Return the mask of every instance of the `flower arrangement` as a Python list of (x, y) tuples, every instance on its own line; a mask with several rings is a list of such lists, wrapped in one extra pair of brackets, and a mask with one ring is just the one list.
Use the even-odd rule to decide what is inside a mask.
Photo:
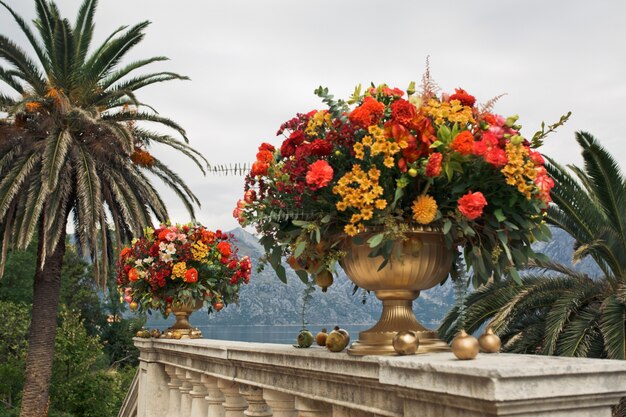
[(173, 303), (190, 304), (200, 302), (208, 308), (208, 312), (218, 311), (230, 303), (237, 301), (241, 285), (249, 283), (251, 271), (251, 262), (247, 256), (239, 259), (232, 244), (231, 236), (218, 230), (214, 232), (197, 225), (163, 225), (155, 230), (147, 227), (142, 238), (133, 240), (132, 245), (123, 249), (120, 254), (117, 266), (117, 285), (124, 301), (128, 302), (133, 309), (148, 310), (159, 310), (167, 316)]
[(474, 97), (459, 87), (453, 94), (439, 94), (427, 71), (423, 80), (421, 93), (416, 93), (414, 83), (405, 91), (384, 84), (363, 90), (358, 86), (349, 101), (336, 100), (322, 87), (315, 91), (330, 108), (300, 114), (283, 124), (277, 132), (285, 138), (279, 146), (263, 143), (245, 180), (244, 198), (238, 202), (233, 214), (242, 225), (256, 225), (266, 252), (266, 261), (272, 265), (281, 279), (286, 279), (281, 259), (284, 255), (303, 281), (308, 280), (307, 272), (316, 275), (332, 271), (343, 255), (339, 237), (347, 235), (359, 240), (361, 231), (377, 231), (366, 240), (372, 250), (370, 256), (381, 256), (381, 268), (392, 258), (393, 241), (401, 238), (411, 228), (428, 228), (442, 231), (449, 248), (456, 252), (455, 261), (463, 255), (468, 269), (473, 268), (474, 285), (508, 274), (519, 280), (517, 269), (538, 256), (530, 247), (533, 240), (548, 240), (551, 233), (541, 219), (550, 201), (550, 190), (555, 185), (544, 167), (544, 159), (538, 150), (547, 134), (568, 119), (568, 114), (546, 130), (544, 124), (530, 141), (521, 135), (517, 116), (504, 117), (491, 112), (496, 98), (479, 107)]

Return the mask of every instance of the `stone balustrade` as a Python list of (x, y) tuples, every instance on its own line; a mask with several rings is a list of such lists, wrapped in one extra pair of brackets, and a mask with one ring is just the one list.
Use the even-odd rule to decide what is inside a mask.
[(618, 361), (503, 354), (482, 354), (473, 361), (458, 361), (450, 352), (402, 357), (353, 357), (343, 353), (332, 353), (321, 348), (299, 349), (286, 345), (262, 344), (198, 339), (192, 340), (134, 339), (141, 353), (138, 380), (137, 417), (401, 417), (554, 416), (565, 417), (611, 417), (611, 407), (626, 395), (626, 361)]

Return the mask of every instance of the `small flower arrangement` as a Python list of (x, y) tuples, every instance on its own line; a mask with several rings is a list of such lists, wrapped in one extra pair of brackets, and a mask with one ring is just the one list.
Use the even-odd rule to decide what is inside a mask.
[(370, 256), (381, 256), (381, 269), (392, 256), (393, 243), (413, 227), (443, 231), (448, 247), (472, 269), (476, 287), (493, 276), (498, 279), (506, 273), (519, 280), (517, 269), (538, 256), (531, 248), (532, 241), (549, 239), (551, 233), (542, 220), (550, 200), (550, 191), (554, 184), (544, 166), (544, 159), (538, 150), (545, 135), (567, 120), (568, 114), (546, 130), (544, 126), (530, 141), (521, 135), (517, 116), (504, 117), (491, 112), (496, 99), (477, 107), (475, 98), (463, 89), (439, 95), (427, 72), (423, 80), (421, 93), (416, 93), (414, 83), (405, 91), (384, 84), (361, 91), (360, 85), (348, 101), (336, 100), (322, 87), (315, 91), (330, 108), (300, 114), (283, 124), (277, 133), (285, 138), (278, 146), (263, 142), (245, 182), (244, 198), (238, 202), (233, 214), (243, 226), (254, 225), (262, 237), (267, 259), (282, 280), (286, 278), (280, 259), (285, 256), (304, 282), (308, 279), (307, 272), (316, 275), (333, 269), (342, 256), (341, 236), (352, 236), (358, 240), (362, 231), (374, 231), (367, 241), (372, 250)]
[(232, 244), (231, 236), (218, 230), (214, 232), (197, 225), (163, 225), (155, 230), (147, 227), (142, 238), (133, 240), (132, 245), (123, 249), (120, 254), (117, 266), (117, 285), (124, 301), (130, 304), (132, 309), (147, 310), (158, 310), (167, 315), (174, 303), (192, 305), (200, 302), (208, 308), (208, 312), (218, 311), (230, 303), (237, 301), (240, 287), (249, 282), (251, 271), (251, 261), (247, 256), (239, 259)]

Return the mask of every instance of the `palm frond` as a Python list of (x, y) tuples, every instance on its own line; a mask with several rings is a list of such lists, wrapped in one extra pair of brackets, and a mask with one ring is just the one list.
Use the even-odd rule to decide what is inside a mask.
[(626, 359), (626, 304), (623, 300), (619, 300), (614, 294), (605, 299), (601, 306), (602, 316), (599, 327), (604, 339), (606, 351), (610, 359)]
[(51, 132), (46, 141), (45, 149), (42, 156), (42, 177), (43, 183), (50, 191), (56, 187), (60, 173), (65, 163), (70, 146), (73, 140), (70, 132), (66, 129), (61, 129), (63, 130)]
[(0, 0), (0, 4), (6, 8), (13, 17), (16, 22), (26, 37), (33, 48), (44, 68), (44, 69), (48, 69), (48, 58), (46, 53), (42, 46), (34, 35), (27, 23), (12, 9), (4, 1)]
[(40, 161), (40, 155), (33, 153), (31, 154), (20, 157), (12, 169), (0, 182), (0, 218), (4, 217), (13, 200), (19, 192), (23, 184), (35, 168), (36, 164)]
[(563, 331), (558, 341), (556, 353), (560, 356), (567, 356), (586, 357), (592, 345), (591, 340), (596, 337), (601, 336), (597, 329), (600, 318), (599, 306), (594, 304), (589, 304), (583, 308), (568, 324)]
[(55, 26), (53, 48), (51, 56), (51, 71), (49, 75), (53, 85), (60, 87), (68, 91), (72, 90), (72, 79), (74, 67), (74, 36), (69, 22), (66, 18), (58, 21)]
[(77, 66), (84, 64), (92, 39), (94, 28), (93, 17), (94, 17), (98, 2), (97, 0), (84, 0), (78, 12), (73, 31), (75, 35), (76, 42), (75, 43), (75, 59)]
[(143, 30), (151, 23), (146, 21), (133, 26), (117, 38), (108, 38), (103, 45), (94, 55), (89, 58), (85, 65), (94, 80), (100, 80), (104, 77), (106, 77), (125, 55), (128, 51), (138, 44), (144, 38)]
[(583, 157), (585, 165), (585, 169), (590, 181), (593, 191), (593, 195), (597, 197), (605, 215), (613, 226), (618, 230), (621, 241), (622, 251), (626, 251), (626, 219), (624, 215), (626, 211), (625, 207), (626, 203), (626, 187), (624, 187), (624, 178), (617, 162), (597, 141), (591, 134), (584, 132), (576, 132), (576, 138), (583, 149)]
[(46, 84), (38, 68), (34, 63), (19, 46), (3, 35), (0, 35), (0, 58), (4, 59), (20, 71), (20, 76), (29, 83), (31, 87), (41, 95), (45, 94)]
[(142, 112), (133, 112), (126, 111), (110, 114), (103, 114), (101, 119), (105, 120), (121, 122), (134, 121), (145, 121), (158, 123), (176, 130), (185, 140), (188, 143), (185, 130), (177, 123), (172, 120), (171, 119), (156, 115)]
[(577, 279), (573, 277), (571, 279), (563, 281), (564, 285), (560, 297), (558, 297), (550, 308), (546, 316), (545, 337), (545, 343), (543, 353), (549, 355), (555, 354), (559, 337), (570, 319), (575, 316), (579, 309), (586, 305), (599, 291), (599, 287), (590, 279)]
[[(203, 155), (185, 143), (178, 140), (171, 136), (149, 131), (142, 129), (134, 128), (134, 136), (148, 146), (152, 141), (166, 145), (182, 153), (191, 159), (198, 167), (202, 171), (203, 175), (206, 175), (205, 167), (209, 168), (210, 165)], [(200, 161), (204, 162), (203, 166)], [(249, 168), (245, 170), (248, 172)]]
[(53, 43), (55, 22), (55, 18), (46, 0), (35, 0), (37, 18), (34, 22), (37, 29), (44, 44), (44, 49), (49, 52), (53, 50)]
[(115, 83), (119, 81), (124, 77), (133, 71), (155, 62), (165, 61), (169, 60), (167, 57), (161, 56), (151, 58), (133, 62), (118, 70), (112, 73), (105, 78), (100, 82), (100, 87), (102, 90), (106, 90)]

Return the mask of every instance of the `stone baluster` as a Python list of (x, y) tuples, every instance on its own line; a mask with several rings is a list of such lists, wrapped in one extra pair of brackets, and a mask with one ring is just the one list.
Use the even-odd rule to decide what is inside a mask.
[(247, 403), (243, 396), (239, 392), (239, 388), (238, 384), (232, 381), (223, 379), (218, 379), (218, 386), (224, 397), (223, 407), (225, 412), (223, 417), (245, 417), (243, 411), (247, 409)]
[(332, 405), (332, 416), (335, 417), (382, 417), (382, 415), (369, 413), (358, 409), (353, 409), (342, 406), (336, 405)]
[(170, 365), (166, 365), (165, 370), (170, 379), (168, 383), (169, 393), (168, 409), (166, 417), (178, 417), (180, 410), (181, 394), (180, 389), (182, 382), (177, 376), (176, 372), (176, 368)]
[(207, 402), (206, 404), (205, 398), (207, 391), (201, 379), (201, 375), (200, 373), (188, 371), (187, 375), (193, 387), (189, 394), (191, 398), (190, 417), (207, 417), (208, 411)]
[(180, 407), (178, 415), (181, 417), (189, 417), (191, 409), (191, 398), (189, 394), (193, 387), (191, 383), (187, 378), (187, 371), (178, 367), (176, 370), (176, 374), (178, 378), (182, 383), (179, 389), (181, 394)]
[(208, 417), (224, 417), (225, 413), (223, 405), (225, 399), (223, 395), (218, 386), (218, 379), (208, 375), (204, 374), (200, 377), (207, 391), (207, 394), (205, 398), (207, 405)]
[(273, 413), (273, 417), (299, 417), (295, 408), (295, 399), (293, 395), (287, 394), (282, 392), (269, 389), (263, 389), (263, 397), (265, 401), (271, 408)]
[(246, 400), (248, 404), (248, 408), (243, 414), (248, 417), (272, 417), (272, 409), (265, 403), (263, 396), (263, 389), (253, 386), (241, 384), (239, 388), (239, 392)]
[(331, 405), (323, 402), (310, 399), (302, 397), (295, 397), (295, 407), (298, 412), (298, 417), (332, 417), (332, 409)]

